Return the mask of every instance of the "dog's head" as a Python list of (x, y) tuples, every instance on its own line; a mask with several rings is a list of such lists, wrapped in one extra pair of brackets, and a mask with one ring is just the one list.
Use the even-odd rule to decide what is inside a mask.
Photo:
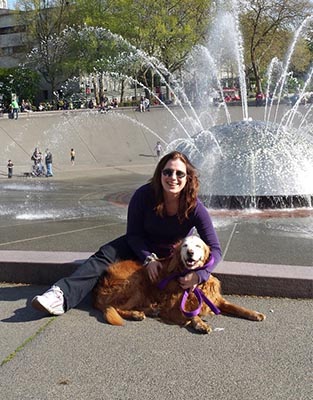
[(192, 270), (203, 266), (208, 259), (210, 251), (209, 246), (204, 243), (202, 239), (197, 236), (188, 236), (182, 241), (180, 248), (180, 256), (183, 263), (186, 269)]
[(170, 263), (169, 268), (169, 272), (175, 271), (182, 272), (186, 269), (192, 270), (203, 266), (208, 260), (210, 252), (209, 246), (204, 243), (202, 239), (197, 236), (187, 236), (175, 249), (175, 251)]

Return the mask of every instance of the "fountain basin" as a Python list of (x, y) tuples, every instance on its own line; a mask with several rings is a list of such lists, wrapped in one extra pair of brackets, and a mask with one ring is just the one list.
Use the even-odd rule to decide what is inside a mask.
[(207, 206), (215, 208), (242, 209), (251, 207), (263, 209), (268, 208), (288, 208), (311, 207), (313, 199), (313, 165), (312, 136), (303, 132), (299, 133), (296, 129), (287, 130), (277, 124), (258, 121), (240, 121), (212, 127), (208, 130), (193, 136), (193, 148), (200, 149), (200, 154), (194, 150), (190, 151), (191, 147), (188, 143), (180, 143), (180, 150), (187, 153), (193, 162), (201, 172), (201, 194)]

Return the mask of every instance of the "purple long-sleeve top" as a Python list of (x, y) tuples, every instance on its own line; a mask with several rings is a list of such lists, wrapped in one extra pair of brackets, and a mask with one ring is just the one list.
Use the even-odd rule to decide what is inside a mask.
[(159, 217), (154, 210), (155, 204), (155, 200), (153, 190), (150, 184), (145, 184), (135, 191), (130, 201), (128, 209), (127, 228), (127, 240), (130, 246), (141, 262), (145, 261), (146, 257), (154, 253), (160, 258), (166, 257), (171, 255), (175, 245), (179, 241), (186, 237), (195, 228), (203, 241), (210, 246), (211, 253), (214, 258), (214, 264), (208, 269), (197, 271), (199, 282), (203, 282), (207, 280), (212, 271), (221, 259), (221, 247), (210, 216), (207, 210), (201, 201), (197, 198), (196, 207), (189, 213), (189, 218), (180, 223), (177, 215)]

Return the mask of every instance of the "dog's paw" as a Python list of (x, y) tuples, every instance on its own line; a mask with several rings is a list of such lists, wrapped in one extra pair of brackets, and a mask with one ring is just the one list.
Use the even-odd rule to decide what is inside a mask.
[(193, 328), (198, 332), (196, 333), (207, 334), (211, 332), (212, 332), (212, 328), (209, 325), (199, 318), (195, 318), (193, 319), (192, 320), (192, 324)]
[(256, 319), (254, 320), (258, 321), (262, 321), (266, 319), (266, 316), (264, 314), (257, 312), (256, 313)]
[(157, 306), (152, 306), (149, 311), (149, 312), (148, 316), (152, 318), (156, 318), (160, 316), (159, 315), (161, 310), (161, 308)]
[(132, 314), (132, 319), (135, 321), (141, 321), (145, 319), (146, 317), (144, 312), (140, 311), (133, 311)]

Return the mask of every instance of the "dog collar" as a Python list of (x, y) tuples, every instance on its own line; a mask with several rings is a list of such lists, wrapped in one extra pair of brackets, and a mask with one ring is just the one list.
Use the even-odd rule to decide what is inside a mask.
[(163, 290), (171, 280), (184, 276), (191, 272), (195, 272), (209, 268), (214, 264), (214, 258), (212, 254), (208, 262), (201, 267), (196, 268), (191, 270), (186, 268), (183, 272), (179, 273), (175, 273), (171, 274), (170, 275), (159, 282), (158, 287), (159, 289)]
[[(203, 301), (207, 304), (216, 315), (220, 314), (220, 310), (207, 298), (201, 289), (195, 288), (193, 291), (198, 301), (198, 306), (195, 310), (191, 311), (186, 311), (185, 306), (190, 290), (185, 290), (182, 298), (180, 308), (183, 313), (187, 318), (191, 318), (198, 315), (200, 313)], [(184, 276), (189, 273), (207, 269), (211, 267), (214, 263), (214, 258), (212, 254), (210, 259), (204, 266), (191, 270), (186, 268), (182, 273), (174, 273), (165, 278), (159, 282), (158, 287), (159, 289), (163, 290), (171, 280)]]

